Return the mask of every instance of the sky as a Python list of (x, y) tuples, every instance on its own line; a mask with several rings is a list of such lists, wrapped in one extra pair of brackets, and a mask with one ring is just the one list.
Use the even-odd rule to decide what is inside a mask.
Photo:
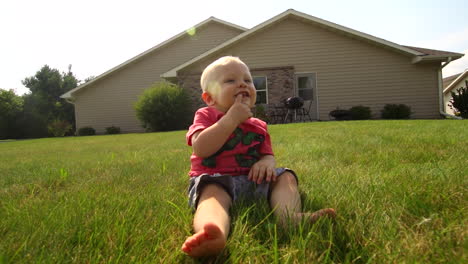
[(35, 74), (42, 66), (47, 65), (66, 73), (70, 64), (72, 71), (80, 81), (92, 76), (97, 76), (203, 21), (212, 16), (225, 21), (247, 28), (251, 28), (291, 8), (310, 15), (399, 44), (462, 53), (466, 55), (460, 59), (450, 63), (443, 70), (444, 77), (462, 72), (468, 68), (468, 5), (462, 0), (387, 0), (320, 0), (237, 0), (233, 1), (211, 0), (184, 1), (132, 0), (123, 1), (117, 0), (17, 0), (0, 2), (0, 89), (14, 89), (17, 94), (23, 94), (30, 91), (22, 85), (22, 80)]

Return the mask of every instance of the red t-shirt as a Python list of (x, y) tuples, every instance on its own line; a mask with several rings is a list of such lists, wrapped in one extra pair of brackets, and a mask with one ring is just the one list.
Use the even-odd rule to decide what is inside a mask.
[[(205, 173), (209, 174), (213, 174), (217, 173), (225, 175), (247, 175), (250, 170), (250, 167), (264, 155), (273, 155), (270, 137), (267, 130), (267, 126), (265, 122), (256, 118), (250, 118), (239, 125), (220, 150), (208, 158), (201, 158), (192, 153), (191, 158), (191, 169), (188, 176), (194, 177)], [(186, 135), (187, 145), (192, 146), (191, 138), (194, 133), (201, 131), (209, 127), (218, 121), (225, 114), (212, 107), (205, 107), (198, 110), (195, 114), (194, 121)]]

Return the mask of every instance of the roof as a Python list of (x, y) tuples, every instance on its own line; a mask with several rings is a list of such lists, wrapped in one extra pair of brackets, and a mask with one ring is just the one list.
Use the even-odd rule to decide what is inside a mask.
[(421, 48), (417, 47), (407, 46), (401, 45), (404, 47), (418, 51), (422, 53), (426, 56), (463, 56), (463, 54), (446, 51), (435, 50), (431, 49)]
[(444, 89), (450, 84), (458, 77), (463, 73), (459, 73), (445, 78), (443, 80), (443, 87)]
[(464, 56), (464, 55), (465, 54), (446, 51), (436, 50), (417, 47), (407, 46), (403, 46), (417, 51), (423, 54), (417, 57), (418, 58), (413, 59), (413, 62), (416, 63), (423, 60), (427, 61), (430, 60), (441, 60), (451, 58), (451, 60), (455, 60)]
[(178, 71), (183, 69), (208, 56), (220, 50), (236, 43), (242, 40), (264, 28), (270, 25), (288, 17), (293, 16), (328, 29), (348, 36), (357, 39), (372, 43), (398, 52), (404, 54), (413, 58), (412, 63), (417, 63), (424, 60), (447, 60), (448, 56), (453, 58), (450, 60), (461, 58), (464, 54), (449, 52), (433, 50), (421, 48), (400, 45), (374, 36), (339, 25), (292, 9), (290, 9), (268, 20), (245, 32), (196, 57), (191, 60), (176, 67), (161, 75), (161, 77), (166, 78), (176, 77)]
[(444, 94), (448, 93), (449, 92), (455, 87), (456, 87), (458, 83), (459, 83), (467, 78), (468, 78), (468, 70), (467, 68), (464, 72), (447, 77), (443, 79), (443, 90)]
[(199, 28), (211, 22), (215, 22), (226, 25), (226, 26), (238, 29), (242, 31), (246, 31), (248, 29), (220, 19), (218, 19), (212, 16), (187, 30), (184, 31), (161, 43), (152, 48), (147, 50), (140, 54), (107, 71), (91, 80), (91, 81), (85, 83), (75, 88), (60, 96), (62, 98), (68, 99), (72, 98), (72, 94), (79, 90), (80, 90), (117, 71), (145, 56), (150, 53), (162, 48), (173, 42), (186, 35), (190, 30)]
[[(161, 74), (161, 77), (166, 78), (177, 77), (177, 72), (220, 50), (236, 43), (275, 23), (292, 16), (335, 32), (346, 35), (346, 36), (364, 41), (401, 53), (412, 58), (412, 63), (418, 63), (422, 61), (448, 61), (457, 59), (465, 55), (464, 54), (413, 47), (400, 45), (374, 36), (339, 25), (292, 9), (289, 9), (284, 12), (256, 26), (249, 30), (234, 24), (212, 17), (192, 27), (192, 29), (201, 27), (206, 24), (212, 22), (220, 23), (243, 31), (243, 33), (192, 59), (172, 69), (165, 73)], [(184, 31), (148, 50), (130, 59), (89, 81), (69, 91), (60, 97), (70, 99), (74, 93), (125, 67), (135, 61), (173, 42), (186, 35), (188, 31)]]

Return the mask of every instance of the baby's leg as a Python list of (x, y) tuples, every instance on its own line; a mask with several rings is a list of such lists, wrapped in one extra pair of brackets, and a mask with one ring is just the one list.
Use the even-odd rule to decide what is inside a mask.
[(289, 172), (285, 172), (278, 177), (276, 181), (271, 183), (271, 187), (270, 206), (275, 209), (275, 214), (280, 220), (282, 224), (286, 225), (288, 220), (290, 220), (294, 223), (299, 223), (303, 218), (307, 219), (312, 223), (316, 222), (319, 218), (324, 216), (332, 218), (336, 216), (335, 210), (331, 208), (322, 209), (315, 212), (301, 212), (301, 202), (296, 179), (293, 174)]
[(195, 234), (187, 238), (181, 248), (184, 252), (193, 257), (199, 257), (219, 254), (225, 247), (229, 231), (230, 223), (229, 210), (231, 203), (231, 198), (229, 195), (223, 188), (216, 184), (209, 184), (203, 188), (199, 200), (193, 223)]

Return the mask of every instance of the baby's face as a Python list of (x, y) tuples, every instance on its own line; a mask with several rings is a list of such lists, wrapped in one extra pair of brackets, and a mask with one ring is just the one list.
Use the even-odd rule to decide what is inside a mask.
[(213, 106), (223, 112), (227, 112), (232, 105), (234, 104), (236, 96), (242, 95), (244, 103), (248, 104), (251, 108), (255, 105), (256, 99), (256, 92), (251, 75), (247, 67), (239, 62), (232, 61), (227, 64), (218, 67), (214, 70), (212, 82), (208, 84), (210, 94), (213, 100)]

